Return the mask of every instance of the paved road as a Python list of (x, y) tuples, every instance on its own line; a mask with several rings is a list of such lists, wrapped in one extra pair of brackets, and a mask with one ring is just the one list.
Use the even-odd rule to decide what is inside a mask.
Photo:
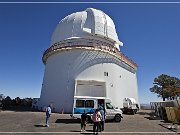
[[(44, 127), (45, 119), (45, 113), (41, 112), (21, 112), (5, 111), (1, 111), (0, 114), (0, 135), (5, 134), (29, 134), (44, 134), (49, 135), (54, 134), (52, 135), (59, 134), (68, 134), (75, 135), (80, 134), (80, 128), (80, 124), (78, 120), (71, 119), (69, 115), (65, 114), (52, 114), (49, 124), (50, 124), (50, 127)], [(123, 118), (124, 117), (120, 123), (110, 122), (110, 121), (105, 123), (105, 131), (98, 134), (104, 134), (109, 135), (113, 134), (130, 135), (140, 135), (138, 134), (149, 135), (151, 134), (156, 135), (160, 135), (167, 134), (165, 135), (174, 134), (180, 134), (180, 125), (175, 125), (176, 129), (170, 130), (167, 127), (172, 124), (168, 123), (164, 123), (162, 120), (158, 120), (153, 117), (149, 115), (149, 111), (140, 111), (138, 114), (134, 115), (123, 115)], [(86, 128), (87, 132), (81, 134), (92, 134), (92, 124), (88, 124)]]

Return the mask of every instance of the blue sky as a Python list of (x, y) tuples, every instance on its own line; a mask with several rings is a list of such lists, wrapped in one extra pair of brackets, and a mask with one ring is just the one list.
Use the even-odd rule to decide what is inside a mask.
[(90, 3), (86, 4), (39, 4), (4, 4), (0, 3), (0, 83), (0, 93), (13, 98), (18, 96), (22, 98), (27, 97), (39, 97), (40, 95), (45, 66), (43, 64), (41, 59), (44, 51), (50, 46), (50, 41), (52, 33), (59, 21), (71, 13), (84, 10), (90, 7), (102, 10), (112, 18), (115, 24), (119, 39), (125, 44), (120, 50), (139, 65), (137, 73), (139, 93), (139, 98), (141, 103), (148, 103), (151, 101), (159, 100), (156, 94), (149, 92), (149, 88), (153, 86), (153, 79), (163, 73), (180, 78), (180, 62), (179, 58), (180, 46), (180, 3), (163, 4), (163, 3), (146, 4), (146, 3), (137, 4), (130, 3), (132, 4), (94, 4)]

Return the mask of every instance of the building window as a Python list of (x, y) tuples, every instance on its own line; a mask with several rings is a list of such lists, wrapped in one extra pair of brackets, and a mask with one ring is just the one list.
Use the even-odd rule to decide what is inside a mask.
[(108, 76), (108, 72), (104, 72), (104, 76)]

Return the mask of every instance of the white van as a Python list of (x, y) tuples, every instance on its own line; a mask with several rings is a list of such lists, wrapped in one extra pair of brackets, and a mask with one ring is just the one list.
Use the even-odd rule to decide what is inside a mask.
[(71, 116), (71, 117), (76, 118), (81, 118), (81, 114), (86, 110), (86, 112), (88, 115), (88, 121), (91, 121), (91, 117), (92, 115), (99, 106), (100, 105), (104, 107), (105, 111), (105, 118), (108, 119), (112, 119), (116, 122), (120, 122), (122, 117), (122, 111), (119, 109), (115, 109), (111, 104), (111, 100), (107, 98), (103, 97), (91, 97), (79, 96), (75, 96), (74, 99), (74, 103), (73, 112)]

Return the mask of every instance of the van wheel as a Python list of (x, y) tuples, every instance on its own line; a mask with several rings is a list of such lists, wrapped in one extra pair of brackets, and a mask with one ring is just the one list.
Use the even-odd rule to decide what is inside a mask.
[(121, 120), (121, 115), (115, 115), (114, 120), (116, 122), (120, 122)]
[(134, 115), (135, 114), (135, 110), (131, 110), (131, 114)]
[(137, 113), (137, 109), (133, 111), (135, 111), (135, 115)]
[(124, 110), (123, 113), (126, 114), (127, 114), (127, 111)]

